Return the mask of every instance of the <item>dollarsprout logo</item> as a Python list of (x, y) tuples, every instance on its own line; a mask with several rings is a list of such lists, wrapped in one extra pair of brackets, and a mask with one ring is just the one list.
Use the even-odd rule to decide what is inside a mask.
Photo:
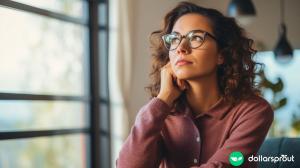
[(244, 157), (242, 153), (240, 152), (235, 151), (233, 152), (229, 155), (229, 160), (230, 164), (234, 166), (238, 166), (242, 165), (244, 161)]

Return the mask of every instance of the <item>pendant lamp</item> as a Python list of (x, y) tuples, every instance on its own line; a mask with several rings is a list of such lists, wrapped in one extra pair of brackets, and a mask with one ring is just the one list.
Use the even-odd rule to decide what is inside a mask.
[(287, 38), (287, 30), (286, 26), (284, 22), (284, 1), (282, 0), (280, 0), (281, 4), (280, 17), (281, 15), (281, 23), (279, 29), (279, 39), (274, 49), (274, 53), (275, 59), (276, 61), (282, 64), (290, 63), (293, 57), (293, 49), (289, 42)]
[(232, 0), (229, 5), (227, 11), (228, 15), (237, 19), (239, 23), (243, 25), (247, 25), (251, 23), (256, 15), (256, 11), (254, 5), (251, 0)]

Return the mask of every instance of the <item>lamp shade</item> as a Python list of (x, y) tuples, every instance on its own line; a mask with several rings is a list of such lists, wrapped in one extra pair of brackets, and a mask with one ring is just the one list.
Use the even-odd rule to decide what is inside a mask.
[(275, 59), (280, 63), (288, 63), (292, 60), (293, 56), (293, 50), (290, 44), (287, 39), (286, 32), (286, 28), (285, 24), (281, 24), (280, 27), (280, 34), (279, 39), (275, 47), (274, 51)]
[(242, 16), (254, 16), (256, 15), (256, 11), (253, 4), (251, 0), (232, 0), (229, 5), (228, 7), (228, 11), (227, 11), (229, 16), (233, 17)]

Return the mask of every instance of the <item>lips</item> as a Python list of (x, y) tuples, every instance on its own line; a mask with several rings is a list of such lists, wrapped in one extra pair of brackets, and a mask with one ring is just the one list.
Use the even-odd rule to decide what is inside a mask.
[(185, 65), (193, 63), (192, 62), (182, 59), (180, 59), (176, 61), (175, 65), (180, 66)]

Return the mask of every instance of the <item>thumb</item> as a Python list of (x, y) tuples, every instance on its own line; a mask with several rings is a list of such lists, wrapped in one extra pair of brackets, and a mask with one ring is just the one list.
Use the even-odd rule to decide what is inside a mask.
[(177, 84), (180, 90), (182, 91), (188, 88), (187, 87), (187, 86), (185, 81), (183, 80), (177, 79)]

